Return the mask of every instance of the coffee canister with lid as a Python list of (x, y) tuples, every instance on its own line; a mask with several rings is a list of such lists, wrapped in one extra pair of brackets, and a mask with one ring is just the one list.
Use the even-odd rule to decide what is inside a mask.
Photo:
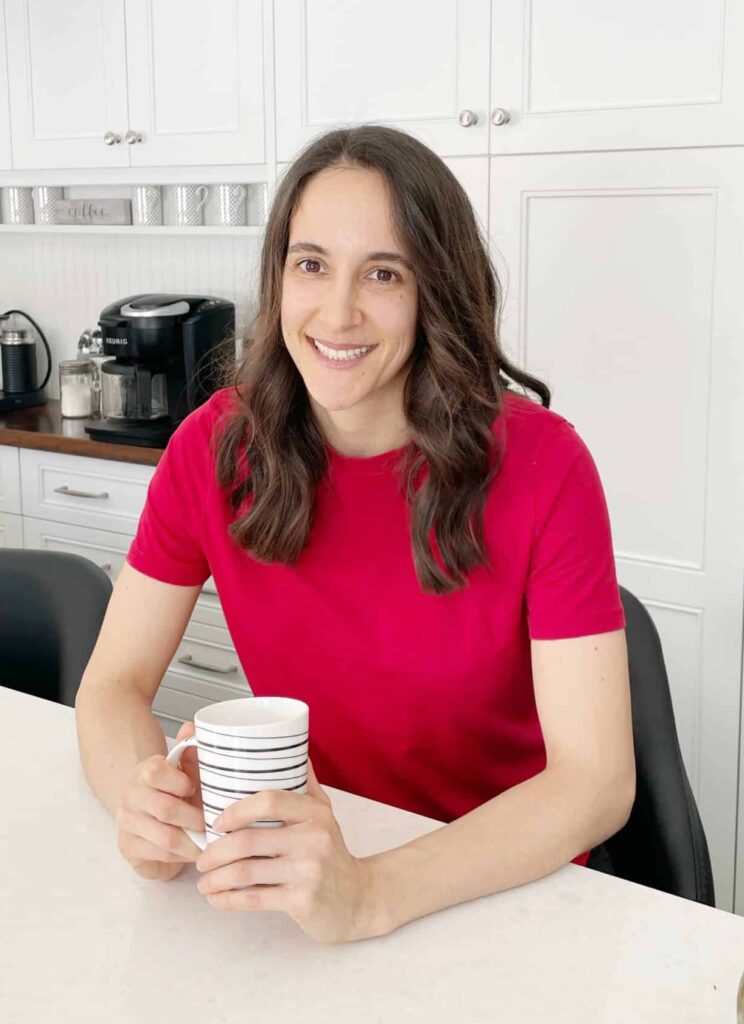
[(61, 415), (69, 418), (92, 417), (95, 399), (94, 394), (95, 366), (91, 359), (69, 359), (60, 361), (59, 366), (59, 372)]

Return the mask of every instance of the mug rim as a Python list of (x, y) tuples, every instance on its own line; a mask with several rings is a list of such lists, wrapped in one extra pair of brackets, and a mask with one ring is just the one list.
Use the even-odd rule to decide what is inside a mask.
[[(272, 696), (257, 696), (214, 702), (197, 710), (194, 715), (195, 728), (201, 726), (219, 730), (227, 735), (234, 734), (239, 735), (247, 729), (259, 734), (263, 731), (280, 727), (291, 726), (304, 719), (306, 729), (309, 716), (309, 704), (296, 698)], [(269, 721), (231, 724), (218, 720), (222, 711), (236, 710), (236, 705), (243, 705), (247, 708), (276, 707), (276, 716)]]

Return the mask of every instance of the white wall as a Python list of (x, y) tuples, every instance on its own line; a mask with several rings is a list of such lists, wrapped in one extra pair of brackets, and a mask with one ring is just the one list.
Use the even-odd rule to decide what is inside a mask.
[[(47, 387), (48, 398), (59, 398), (58, 361), (76, 356), (78, 339), (83, 329), (93, 329), (104, 306), (131, 294), (152, 291), (203, 293), (227, 298), (236, 304), (236, 327), (239, 335), (255, 310), (261, 238), (241, 237), (151, 236), (46, 234), (20, 233), (0, 235), (0, 312), (17, 307), (30, 314), (41, 326), (52, 350), (53, 368)], [(36, 350), (40, 384), (46, 371), (46, 354), (40, 341)], [(31, 326), (18, 318), (15, 326)]]

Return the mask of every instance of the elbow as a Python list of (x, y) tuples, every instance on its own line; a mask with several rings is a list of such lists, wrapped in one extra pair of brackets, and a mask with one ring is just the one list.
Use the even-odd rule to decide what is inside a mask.
[(612, 819), (610, 823), (611, 830), (606, 838), (617, 833), (626, 825), (631, 815), (635, 801), (636, 791), (636, 780), (635, 767), (634, 764), (630, 775), (614, 780), (605, 790), (605, 798), (610, 792), (612, 798), (606, 801), (607, 805), (613, 808)]

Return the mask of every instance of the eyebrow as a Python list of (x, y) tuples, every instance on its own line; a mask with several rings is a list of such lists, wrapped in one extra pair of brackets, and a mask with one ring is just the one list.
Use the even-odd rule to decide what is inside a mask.
[[(396, 262), (407, 268), (410, 272), (414, 272), (413, 265), (404, 257), (398, 253), (387, 251), (377, 251), (368, 253), (367, 260), (382, 260), (392, 262)], [(329, 255), (328, 251), (321, 246), (311, 242), (298, 241), (289, 246), (287, 252), (290, 253), (304, 251), (317, 253), (323, 255)]]

